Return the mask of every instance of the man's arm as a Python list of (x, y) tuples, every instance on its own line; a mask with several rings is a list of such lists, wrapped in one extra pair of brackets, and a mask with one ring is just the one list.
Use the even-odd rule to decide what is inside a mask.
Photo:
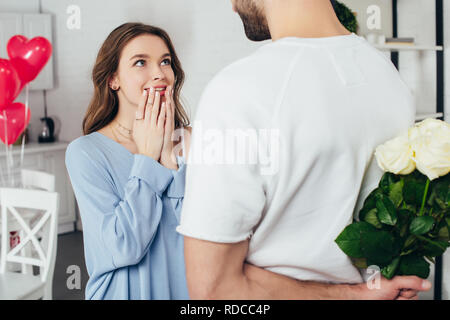
[(336, 284), (330, 284), (308, 281), (300, 281), (256, 267), (245, 262), (248, 250), (248, 240), (237, 243), (229, 244), (211, 242), (185, 237), (185, 251), (187, 282), (191, 299), (324, 299), (361, 299), (363, 290), (362, 285)]
[(185, 252), (186, 270), (189, 293), (191, 299), (227, 299), (231, 300), (248, 299), (272, 300), (279, 299), (297, 299), (302, 300), (315, 299), (339, 300), (337, 299), (354, 300), (370, 299), (375, 300), (405, 300), (409, 299), (416, 300), (418, 291), (428, 291), (432, 284), (415, 276), (398, 276), (390, 280), (381, 277), (379, 287), (371, 290), (364, 284), (329, 284), (311, 281), (303, 281), (294, 279), (256, 267), (245, 262), (248, 250), (248, 240), (231, 244), (218, 243), (185, 237)]

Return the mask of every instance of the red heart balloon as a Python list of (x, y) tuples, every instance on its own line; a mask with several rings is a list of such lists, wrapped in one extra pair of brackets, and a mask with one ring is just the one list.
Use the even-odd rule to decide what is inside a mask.
[(5, 110), (0, 113), (0, 138), (6, 145), (10, 145), (16, 142), (17, 138), (22, 134), (29, 123), (31, 114), (30, 109), (27, 110), (27, 116), (25, 120), (26, 105), (19, 103), (14, 103), (6, 108)]
[(21, 85), (19, 77), (15, 69), (9, 60), (4, 59), (0, 59), (0, 111), (4, 110), (8, 106), (14, 101), (20, 92), (20, 85)]
[(52, 45), (46, 38), (40, 37), (36, 37), (30, 40), (28, 40), (25, 36), (19, 35), (15, 35), (8, 41), (7, 48), (8, 55), (10, 58), (11, 62), (17, 71), (20, 79), (22, 88), (29, 82), (34, 80), (44, 67), (50, 58), (52, 51)]

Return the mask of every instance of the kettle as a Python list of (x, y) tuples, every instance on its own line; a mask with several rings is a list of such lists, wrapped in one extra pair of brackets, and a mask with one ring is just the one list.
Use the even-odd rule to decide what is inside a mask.
[(53, 119), (49, 117), (42, 117), (44, 118), (40, 118), (40, 119), (43, 124), (43, 126), (38, 138), (38, 142), (41, 143), (50, 143), (55, 141), (54, 133), (55, 127)]

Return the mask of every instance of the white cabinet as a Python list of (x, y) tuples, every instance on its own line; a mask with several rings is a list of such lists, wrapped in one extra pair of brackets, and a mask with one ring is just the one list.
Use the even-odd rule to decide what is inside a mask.
[[(0, 13), (0, 57), (4, 58), (8, 58), (6, 46), (10, 38), (18, 34), (23, 35), (29, 39), (39, 36), (45, 37), (47, 39), (52, 43), (52, 16), (49, 14), (27, 14), (5, 13)], [(30, 90), (36, 90), (53, 89), (53, 57), (49, 61), (35, 80), (30, 83)]]
[[(60, 194), (60, 201), (58, 233), (63, 233), (75, 231), (76, 213), (75, 198), (65, 165), (65, 153), (68, 143), (66, 142), (55, 142), (57, 143), (46, 144), (30, 143), (25, 145), (23, 165), (21, 168), (44, 171), (55, 175), (55, 191)], [(6, 172), (6, 154), (4, 145), (0, 143), (0, 168), (4, 178), (8, 178)], [(12, 152), (14, 161), (16, 164), (20, 161), (21, 146), (14, 147)], [(16, 183), (20, 182), (20, 167), (16, 165), (11, 171)]]

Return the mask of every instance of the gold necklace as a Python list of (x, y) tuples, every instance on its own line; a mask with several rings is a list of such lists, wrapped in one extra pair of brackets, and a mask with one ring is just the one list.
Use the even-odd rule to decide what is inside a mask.
[(116, 120), (118, 127), (124, 130), (130, 135), (134, 132), (133, 131), (132, 129), (129, 129), (122, 125)]
[[(115, 140), (116, 140), (117, 143), (122, 144), (122, 143), (117, 136), (115, 131), (116, 131), (112, 125), (110, 128)], [(124, 139), (128, 141), (123, 143), (129, 143), (133, 140), (119, 132), (117, 133), (124, 138)]]

